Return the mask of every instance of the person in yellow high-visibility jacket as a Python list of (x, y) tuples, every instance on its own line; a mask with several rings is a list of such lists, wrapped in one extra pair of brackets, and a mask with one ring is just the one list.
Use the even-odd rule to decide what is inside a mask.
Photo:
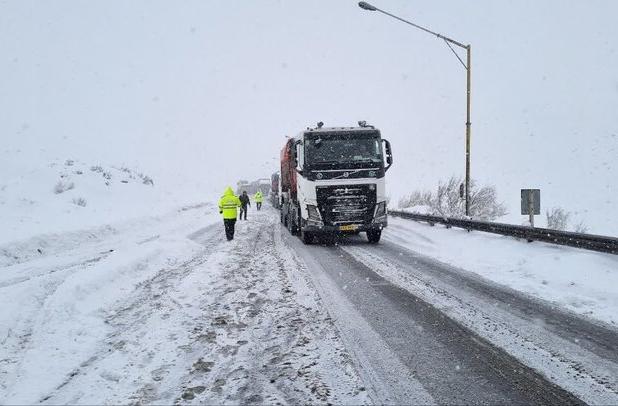
[(261, 191), (258, 190), (255, 194), (254, 197), (254, 202), (255, 200), (257, 210), (259, 211), (261, 208), (263, 200), (263, 196)]
[(237, 209), (242, 205), (238, 197), (234, 195), (232, 188), (228, 186), (225, 190), (224, 193), (220, 199), (218, 205), (219, 209), (219, 213), (223, 215), (224, 224), (226, 236), (228, 242), (234, 238), (235, 225), (237, 217)]

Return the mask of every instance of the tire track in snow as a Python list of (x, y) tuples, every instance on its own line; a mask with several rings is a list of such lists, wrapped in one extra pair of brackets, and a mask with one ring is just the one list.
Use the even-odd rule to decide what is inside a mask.
[(349, 239), (341, 244), (342, 249), (392, 283), (400, 286), (436, 307), (455, 320), (514, 356), (524, 364), (544, 374), (550, 381), (571, 391), (586, 402), (597, 403), (614, 403), (618, 398), (616, 375), (618, 371), (618, 365), (613, 362), (616, 354), (607, 349), (615, 345), (616, 341), (609, 338), (615, 334), (579, 317), (563, 313), (540, 302), (483, 280), (479, 277), (386, 242), (377, 246), (369, 246), (355, 239)]
[[(317, 295), (306, 286), (306, 280), (297, 279), (298, 265), (291, 257), (285, 255), (287, 248), (282, 245), (276, 220), (271, 211), (264, 210), (253, 215), (249, 222), (240, 222), (235, 241), (242, 241), (228, 252), (232, 257), (225, 266), (222, 282), (213, 290), (219, 293), (214, 301), (203, 310), (212, 317), (210, 330), (206, 332), (219, 344), (227, 343), (198, 359), (191, 374), (183, 385), (186, 389), (176, 402), (215, 403), (283, 403), (288, 404), (311, 403), (365, 403), (367, 399), (342, 344), (332, 330), (332, 323), (317, 301)], [(199, 368), (208, 364), (206, 375)]]
[[(97, 367), (97, 363), (110, 357), (117, 351), (125, 351), (130, 340), (127, 333), (138, 331), (154, 313), (161, 313), (182, 311), (182, 306), (168, 295), (169, 288), (180, 282), (198, 267), (208, 260), (208, 256), (220, 242), (216, 238), (216, 226), (212, 225), (199, 230), (200, 242), (204, 247), (201, 253), (189, 259), (174, 267), (161, 269), (153, 276), (137, 284), (131, 295), (125, 301), (118, 304), (114, 310), (109, 312), (104, 321), (113, 330), (103, 338), (104, 345), (77, 368), (69, 373), (64, 381), (57, 386), (54, 391), (42, 397), (38, 403), (48, 402), (53, 399), (74, 381)], [(136, 396), (132, 399), (138, 403), (150, 400), (148, 396)], [(121, 379), (110, 374), (109, 380), (117, 382)], [(141, 391), (153, 396), (153, 390), (146, 391)]]
[[(415, 380), (422, 383), (422, 388), (439, 403), (502, 403), (507, 402), (577, 404), (582, 402), (559, 387), (547, 381), (539, 374), (522, 364), (516, 359), (449, 317), (422, 297), (412, 294), (376, 274), (373, 266), (368, 266), (337, 247), (304, 246), (293, 237), (288, 238), (307, 261), (313, 261), (312, 272), (331, 293), (325, 293), (335, 297), (335, 314), (349, 302), (371, 328), (387, 346), (409, 369), (409, 373), (401, 376), (409, 379), (412, 388)], [(347, 311), (338, 315), (344, 326), (354, 320)], [(388, 376), (381, 376), (382, 381), (388, 382)], [(365, 348), (360, 351), (370, 352), (371, 348)]]

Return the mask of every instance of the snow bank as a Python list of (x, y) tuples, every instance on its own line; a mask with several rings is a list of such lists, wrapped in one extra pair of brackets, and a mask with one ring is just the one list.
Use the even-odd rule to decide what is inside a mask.
[[(20, 155), (5, 155), (0, 168), (2, 175), (0, 181), (0, 244), (15, 240), (25, 239), (34, 235), (53, 233), (62, 233), (72, 230), (79, 230), (139, 217), (158, 215), (181, 205), (197, 202), (198, 191), (186, 196), (169, 185), (162, 187), (158, 185), (157, 180), (137, 170), (121, 166), (90, 164), (73, 159), (59, 160), (46, 164), (19, 161)], [(202, 201), (208, 196), (204, 196), (198, 201)]]
[(478, 274), (488, 279), (545, 300), (552, 302), (569, 310), (614, 325), (618, 324), (618, 256), (537, 242), (531, 243), (521, 240), (479, 232), (469, 232), (459, 229), (447, 229), (438, 226), (434, 227), (408, 220), (391, 217), (384, 238), (423, 254)]

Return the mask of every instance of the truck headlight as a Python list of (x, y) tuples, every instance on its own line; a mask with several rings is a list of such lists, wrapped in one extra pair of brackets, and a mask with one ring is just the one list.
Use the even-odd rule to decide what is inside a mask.
[(322, 223), (322, 221), (321, 216), (317, 207), (318, 206), (312, 205), (307, 205), (308, 217), (308, 221)]
[(383, 202), (379, 202), (376, 206), (374, 218), (384, 217), (386, 214), (386, 203), (384, 200)]

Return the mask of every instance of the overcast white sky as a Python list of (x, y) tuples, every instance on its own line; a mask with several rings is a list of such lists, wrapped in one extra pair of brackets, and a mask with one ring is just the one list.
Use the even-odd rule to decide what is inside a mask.
[[(45, 162), (55, 158), (138, 166), (158, 177), (174, 177), (190, 183), (199, 177), (205, 190), (235, 183), (237, 179), (269, 176), (275, 169), (284, 138), (322, 120), (328, 125), (351, 125), (362, 119), (378, 126), (393, 145), (395, 164), (389, 173), (388, 186), (394, 198), (418, 187), (433, 187), (439, 180), (464, 170), (465, 70), (439, 39), (381, 14), (361, 10), (354, 1), (0, 1), (0, 150), (9, 155)], [(508, 204), (513, 221), (518, 221), (519, 188), (541, 187), (543, 208), (562, 206), (588, 221), (595, 231), (617, 233), (618, 123), (618, 2), (611, 0), (544, 0), (412, 1), (374, 0), (374, 5), (473, 46), (472, 176), (480, 181), (497, 185), (500, 198)]]

